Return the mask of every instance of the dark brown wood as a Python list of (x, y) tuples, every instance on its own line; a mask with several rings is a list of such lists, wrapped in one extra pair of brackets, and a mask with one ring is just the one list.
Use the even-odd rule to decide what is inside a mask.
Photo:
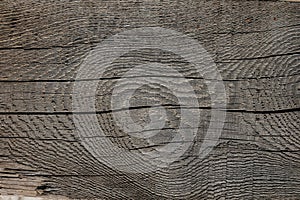
[[(273, 199), (300, 199), (300, 126), (299, 113), (300, 109), (299, 16), (300, 3), (283, 1), (219, 1), (215, 0), (143, 1), (90, 0), (84, 1), (2, 0), (0, 4), (0, 122), (0, 198), (6, 198), (10, 195), (60, 199), (66, 198), (77, 199)], [(228, 98), (225, 124), (217, 146), (203, 159), (195, 157), (192, 150), (181, 160), (168, 168), (144, 174), (137, 174), (121, 172), (107, 166), (99, 161), (84, 147), (75, 131), (76, 127), (73, 120), (72, 95), (76, 73), (87, 54), (103, 40), (119, 32), (136, 28), (153, 26), (167, 28), (181, 32), (199, 41), (210, 54), (222, 76)], [(117, 146), (135, 151), (153, 148), (125, 136), (113, 122), (112, 115), (115, 110), (110, 109), (110, 98), (113, 85), (126, 67), (147, 62), (161, 62), (182, 70), (199, 96), (199, 108), (202, 112), (201, 124), (191, 129), (198, 129), (199, 136), (195, 143), (201, 145), (203, 133), (207, 130), (211, 111), (209, 94), (203, 90), (204, 81), (194, 74), (190, 65), (171, 53), (145, 50), (128, 53), (114, 62), (105, 75), (105, 79), (99, 80), (96, 106), (98, 119), (106, 133)], [(170, 92), (161, 98), (167, 109), (176, 111), (178, 104), (169, 99)], [(135, 105), (136, 114), (148, 111), (143, 101)], [(170, 118), (170, 129), (164, 130), (167, 135), (176, 128), (177, 118)], [(150, 87), (147, 91), (160, 95), (160, 91)]]

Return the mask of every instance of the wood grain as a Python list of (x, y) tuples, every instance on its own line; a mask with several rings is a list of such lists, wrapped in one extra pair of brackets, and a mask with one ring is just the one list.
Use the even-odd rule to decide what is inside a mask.
[[(0, 199), (9, 195), (35, 196), (52, 199), (221, 199), (300, 199), (300, 113), (299, 23), (299, 3), (282, 1), (167, 1), (140, 1), (90, 0), (86, 1), (2, 0), (0, 4), (0, 86)], [(205, 86), (203, 77), (196, 73), (193, 66), (172, 53), (148, 49), (131, 52), (119, 58), (108, 68), (103, 77), (90, 82), (98, 84), (96, 110), (98, 120), (106, 134), (115, 145), (128, 150), (141, 153), (155, 147), (130, 137), (117, 127), (113, 120), (113, 113), (122, 111), (111, 109), (110, 102), (113, 88), (117, 81), (128, 82), (132, 79), (121, 76), (126, 70), (135, 65), (150, 62), (160, 62), (172, 66), (187, 78), (198, 96), (199, 107), (185, 109), (202, 111), (200, 125), (190, 128), (198, 131), (194, 149), (186, 152), (180, 161), (173, 163), (170, 167), (144, 174), (135, 174), (121, 172), (107, 166), (98, 160), (84, 147), (75, 131), (76, 127), (73, 120), (72, 94), (77, 71), (87, 54), (105, 39), (119, 32), (145, 26), (155, 26), (167, 28), (181, 32), (199, 41), (212, 57), (223, 79), (227, 95), (226, 121), (217, 145), (208, 156), (202, 159), (198, 158), (195, 150), (200, 146), (211, 119), (210, 97)], [(159, 96), (159, 102), (164, 104), (169, 116), (169, 125), (160, 131), (164, 137), (158, 137), (155, 141), (158, 146), (168, 142), (168, 136), (178, 128), (178, 103), (169, 90), (159, 87), (150, 86), (141, 89), (137, 95), (140, 99), (133, 104), (132, 113), (137, 117), (148, 112), (154, 96)], [(184, 96), (190, 91), (184, 91), (179, 96)], [(168, 77), (162, 70), (161, 75)]]

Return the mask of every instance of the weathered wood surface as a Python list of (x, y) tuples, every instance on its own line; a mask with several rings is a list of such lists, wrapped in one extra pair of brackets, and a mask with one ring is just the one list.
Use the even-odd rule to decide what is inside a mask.
[[(100, 1), (95, 0), (81, 1), (17, 1), (5, 0), (0, 2), (1, 13), (0, 48), (1, 61), (0, 66), (0, 119), (1, 123), (0, 132), (0, 189), (2, 195), (47, 196), (57, 195), (68, 198), (125, 199), (300, 199), (300, 124), (299, 115), (300, 105), (299, 28), (300, 3), (279, 1), (155, 1)], [(212, 56), (223, 78), (228, 96), (227, 114), (224, 128), (219, 143), (208, 156), (203, 159), (193, 158), (192, 154), (169, 168), (146, 174), (132, 174), (119, 172), (106, 166), (94, 158), (84, 147), (74, 133), (75, 127), (72, 117), (72, 92), (76, 71), (88, 52), (105, 38), (124, 30), (147, 26), (159, 26), (179, 31), (199, 41)], [(137, 63), (144, 63), (150, 61), (160, 61), (182, 69), (195, 89), (202, 94), (200, 100), (200, 108), (203, 112), (203, 119), (198, 128), (199, 134), (207, 129), (207, 123), (210, 118), (209, 95), (203, 91), (203, 79), (197, 79), (184, 63), (177, 57), (171, 54), (145, 50), (131, 53), (117, 60), (107, 73), (105, 79), (99, 81), (100, 88), (97, 93), (97, 116), (107, 133), (117, 145), (128, 149), (149, 148), (143, 144), (137, 147), (130, 138), (122, 137), (122, 133), (111, 123), (112, 111), (109, 106), (111, 86), (125, 67)], [(165, 103), (169, 103), (168, 108), (177, 110), (176, 103), (170, 104), (165, 97)], [(142, 112), (146, 110), (141, 103), (135, 109)], [(159, 94), (159, 90), (149, 88), (154, 93)], [(176, 123), (176, 119), (171, 119), (171, 125)], [(201, 144), (201, 138), (195, 142)]]

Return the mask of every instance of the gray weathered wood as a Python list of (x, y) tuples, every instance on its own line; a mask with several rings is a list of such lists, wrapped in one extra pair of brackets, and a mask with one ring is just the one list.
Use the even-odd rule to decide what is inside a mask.
[[(300, 199), (300, 125), (299, 114), (300, 106), (299, 27), (299, 3), (280, 1), (183, 1), (138, 1), (90, 0), (86, 1), (4, 0), (0, 2), (0, 122), (0, 194), (64, 198), (103, 199)], [(188, 152), (182, 160), (173, 164), (168, 168), (145, 174), (133, 174), (116, 171), (95, 159), (91, 153), (86, 150), (75, 133), (75, 127), (72, 116), (72, 93), (77, 70), (88, 52), (105, 39), (121, 31), (144, 26), (157, 26), (179, 31), (199, 41), (211, 55), (223, 78), (228, 96), (225, 125), (217, 145), (209, 155), (203, 159), (196, 158), (193, 151)], [(182, 72), (189, 80), (199, 96), (200, 108), (186, 108), (191, 110), (200, 109), (202, 114), (201, 122), (197, 128), (199, 136), (195, 143), (200, 146), (208, 126), (211, 108), (208, 94), (205, 90), (204, 81), (194, 72), (192, 67), (173, 54), (151, 50), (144, 50), (130, 53), (116, 60), (103, 77), (99, 77), (99, 86), (97, 92), (97, 116), (107, 134), (116, 145), (137, 152), (152, 147), (124, 135), (113, 122), (112, 113), (117, 111), (110, 108), (110, 100), (113, 84), (118, 80), (128, 81), (120, 76), (130, 66), (151, 61), (159, 61), (170, 65)], [(170, 111), (178, 112), (178, 104), (172, 100), (170, 93), (161, 94), (159, 90), (151, 87), (147, 89), (151, 94), (162, 95), (162, 100)], [(175, 117), (170, 119), (170, 127), (162, 131), (169, 135), (178, 123)], [(142, 101), (135, 106), (134, 112), (147, 112), (146, 102)]]

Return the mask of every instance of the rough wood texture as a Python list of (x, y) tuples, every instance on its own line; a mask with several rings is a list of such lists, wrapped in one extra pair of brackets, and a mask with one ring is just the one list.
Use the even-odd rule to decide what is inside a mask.
[[(85, 1), (3, 0), (0, 4), (0, 59), (0, 175), (1, 181), (0, 186), (2, 198), (11, 198), (4, 195), (46, 196), (59, 195), (67, 198), (100, 199), (300, 199), (300, 126), (299, 113), (300, 109), (299, 22), (300, 3), (281, 1), (184, 1), (148, 0), (142, 1), (90, 0)], [(199, 41), (212, 56), (223, 78), (228, 96), (227, 114), (223, 132), (217, 145), (209, 155), (203, 159), (195, 159), (192, 152), (179, 162), (168, 168), (145, 174), (133, 174), (120, 172), (110, 168), (97, 160), (84, 148), (76, 134), (72, 116), (72, 92), (76, 71), (89, 51), (106, 38), (124, 30), (147, 26), (156, 26), (177, 30)], [(150, 148), (122, 135), (112, 122), (112, 111), (110, 107), (110, 98), (112, 86), (126, 67), (139, 63), (158, 61), (169, 64), (181, 70), (190, 80), (191, 84), (201, 96), (199, 109), (203, 112), (203, 119), (198, 128), (200, 134), (206, 130), (210, 117), (209, 95), (203, 91), (203, 80), (198, 78), (189, 67), (174, 55), (169, 53), (145, 50), (130, 53), (118, 59), (107, 71), (106, 78), (99, 81), (99, 88), (97, 92), (97, 116), (107, 133), (115, 144), (121, 147), (134, 150)], [(172, 101), (167, 91), (163, 100), (170, 111), (178, 108), (176, 101)], [(143, 101), (136, 104), (136, 112), (147, 111)], [(166, 133), (176, 128), (176, 118), (172, 118)], [(159, 90), (149, 87), (144, 90), (154, 94), (160, 94)], [(195, 143), (201, 144), (201, 136)]]

